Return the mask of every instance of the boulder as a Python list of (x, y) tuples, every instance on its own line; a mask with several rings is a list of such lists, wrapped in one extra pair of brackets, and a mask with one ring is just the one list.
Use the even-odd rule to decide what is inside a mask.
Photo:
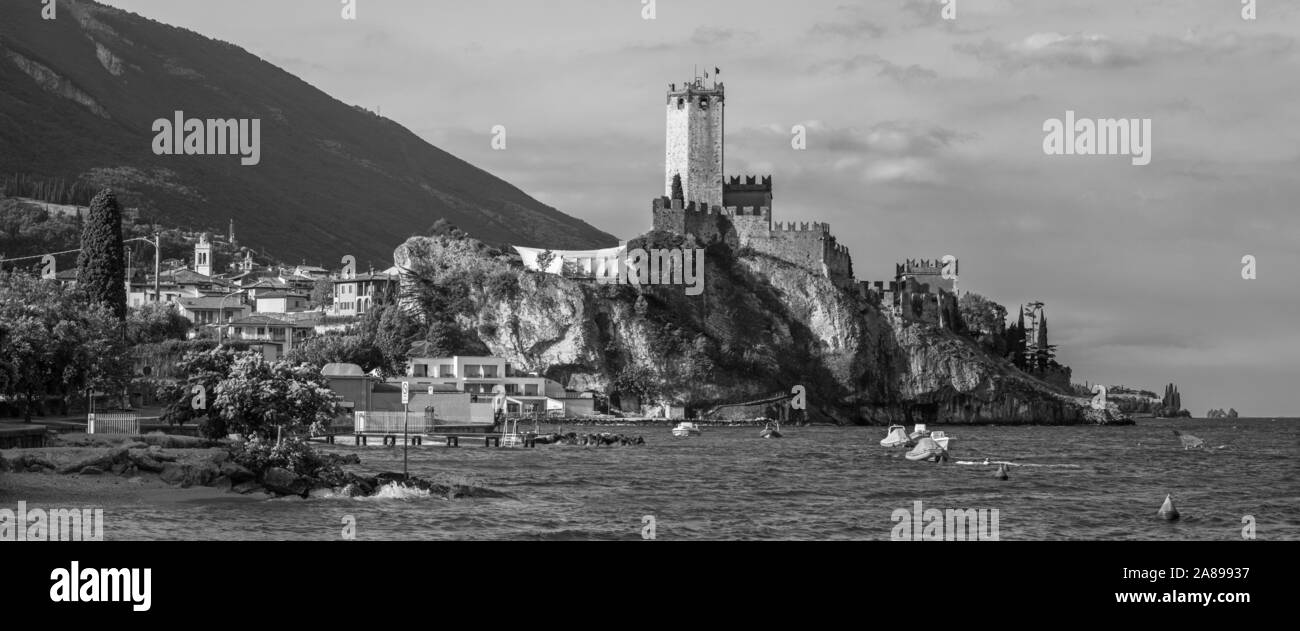
[(230, 491), (233, 486), (231, 479), (228, 477), (223, 475), (215, 479), (210, 486), (219, 490), (226, 491)]
[(337, 490), (337, 494), (346, 497), (362, 497), (370, 495), (359, 483), (349, 483)]
[(246, 482), (254, 480), (256, 476), (252, 471), (237, 463), (228, 461), (221, 464), (219, 470), (221, 476), (228, 477), (234, 486)]
[(110, 468), (111, 473), (115, 475), (120, 475), (125, 472), (129, 465), (123, 462), (115, 462)]
[(153, 473), (161, 473), (164, 469), (164, 465), (149, 455), (142, 452), (132, 458), (135, 467), (142, 471)]
[(280, 495), (296, 495), (305, 497), (310, 487), (308, 481), (289, 470), (277, 467), (269, 468), (263, 475), (262, 485), (271, 492)]
[(210, 486), (221, 474), (217, 465), (210, 462), (203, 462), (199, 464), (185, 467), (186, 473), (184, 486)]
[(162, 466), (160, 474), (160, 479), (168, 484), (177, 485), (184, 485), (187, 475), (186, 468), (180, 465), (173, 463), (168, 463)]
[(86, 466), (79, 471), (80, 475), (104, 475), (104, 470), (96, 466)]
[(231, 491), (240, 494), (248, 494), (264, 490), (263, 486), (253, 481), (250, 481), (232, 486)]

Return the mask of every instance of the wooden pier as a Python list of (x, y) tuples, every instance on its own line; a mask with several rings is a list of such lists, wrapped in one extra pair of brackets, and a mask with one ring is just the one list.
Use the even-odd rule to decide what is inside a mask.
[[(502, 438), (505, 434), (493, 432), (486, 433), (482, 432), (460, 433), (456, 432), (437, 432), (425, 434), (411, 434), (407, 436), (410, 445), (421, 446), (426, 439), (436, 442), (441, 442), (448, 447), (459, 447), (462, 439), (475, 440), (482, 439), (485, 447), (501, 447)], [(375, 433), (353, 433), (357, 446), (367, 446), (370, 438), (377, 437), (381, 439), (384, 446), (401, 444), (403, 436), (399, 434)], [(520, 446), (530, 448), (535, 448), (537, 435), (533, 434), (520, 434)], [(333, 443), (334, 435), (325, 437), (327, 443)]]

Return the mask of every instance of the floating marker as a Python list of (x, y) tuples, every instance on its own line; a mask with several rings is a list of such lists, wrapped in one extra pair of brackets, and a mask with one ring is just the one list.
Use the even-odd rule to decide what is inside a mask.
[(1004, 481), (1008, 479), (1008, 472), (1005, 464), (1000, 464), (999, 467), (992, 477)]
[(1176, 508), (1175, 508), (1170, 495), (1168, 495), (1158, 512), (1158, 515), (1165, 520), (1173, 521), (1179, 519), (1180, 515)]

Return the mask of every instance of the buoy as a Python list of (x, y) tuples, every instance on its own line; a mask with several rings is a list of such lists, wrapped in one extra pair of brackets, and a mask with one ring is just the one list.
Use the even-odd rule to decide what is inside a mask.
[(993, 477), (1000, 480), (1007, 480), (1009, 476), (1005, 464), (1000, 464), (996, 472), (994, 472)]
[(1168, 495), (1158, 512), (1158, 515), (1163, 519), (1171, 521), (1179, 519), (1180, 515), (1176, 508), (1175, 508), (1170, 495)]

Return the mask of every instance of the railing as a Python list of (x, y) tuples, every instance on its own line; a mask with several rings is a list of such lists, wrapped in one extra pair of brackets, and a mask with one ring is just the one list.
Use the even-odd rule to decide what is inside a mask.
[(105, 434), (136, 435), (140, 434), (140, 427), (137, 413), (88, 413), (87, 418), (87, 434)]
[(355, 427), (354, 432), (358, 434), (388, 434), (399, 435), (404, 433), (417, 434), (429, 433), (434, 425), (434, 420), (419, 412), (410, 413), (409, 417), (404, 412), (376, 411), (360, 411), (355, 413)]

